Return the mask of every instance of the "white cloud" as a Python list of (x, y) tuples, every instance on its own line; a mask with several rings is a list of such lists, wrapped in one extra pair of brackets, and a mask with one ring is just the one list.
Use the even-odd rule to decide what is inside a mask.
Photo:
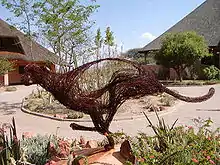
[(157, 37), (152, 34), (148, 32), (146, 32), (142, 34), (141, 37), (146, 39), (150, 41), (154, 40), (154, 39)]

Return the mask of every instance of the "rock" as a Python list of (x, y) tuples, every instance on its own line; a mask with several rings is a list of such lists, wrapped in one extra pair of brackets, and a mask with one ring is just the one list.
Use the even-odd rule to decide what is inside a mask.
[(79, 141), (80, 145), (85, 145), (86, 143), (85, 142), (85, 138), (82, 136), (80, 136), (80, 143)]
[(98, 146), (98, 144), (96, 140), (91, 140), (87, 141), (87, 142), (85, 146), (85, 148), (97, 148)]
[(160, 111), (160, 108), (156, 106), (151, 106), (149, 110), (149, 112), (151, 112), (158, 111), (156, 112)]
[(30, 138), (34, 136), (34, 133), (30, 132), (23, 132), (22, 137), (25, 138)]
[(166, 109), (166, 107), (161, 106), (159, 107), (160, 111), (165, 111)]
[(128, 140), (125, 140), (121, 145), (120, 150), (120, 154), (126, 159), (128, 159), (130, 157), (131, 153), (131, 148), (130, 144)]
[(66, 119), (67, 117), (67, 115), (65, 114), (55, 114), (54, 117), (61, 119)]
[(122, 157), (129, 161), (133, 163), (135, 162), (135, 158), (132, 154), (132, 152), (130, 144), (128, 140), (125, 140), (121, 145), (120, 149), (120, 153)]
[(80, 136), (79, 145), (83, 148), (85, 148), (86, 144), (85, 138), (82, 136)]

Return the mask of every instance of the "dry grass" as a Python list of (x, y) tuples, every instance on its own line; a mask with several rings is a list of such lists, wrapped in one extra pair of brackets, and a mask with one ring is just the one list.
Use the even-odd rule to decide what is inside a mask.
[[(25, 102), (24, 107), (33, 112), (41, 113), (54, 116), (57, 115), (63, 115), (67, 118), (75, 119), (76, 118), (81, 118), (83, 117), (83, 113), (78, 112), (71, 110), (67, 108), (61, 104), (56, 100), (49, 98), (52, 97), (48, 92), (41, 90), (36, 91), (38, 92), (33, 92), (26, 98)], [(51, 102), (49, 101), (52, 100)]]

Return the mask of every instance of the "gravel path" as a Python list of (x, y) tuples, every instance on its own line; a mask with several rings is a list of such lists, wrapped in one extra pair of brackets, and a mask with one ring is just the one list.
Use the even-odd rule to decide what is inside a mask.
[[(70, 122), (64, 122), (56, 121), (27, 114), (21, 112), (20, 108), (21, 104), (21, 100), (26, 96), (32, 92), (32, 90), (36, 88), (36, 86), (31, 86), (27, 87), (23, 86), (17, 86), (18, 90), (14, 92), (0, 92), (0, 123), (7, 122), (11, 122), (11, 118), (14, 116), (16, 120), (18, 134), (20, 135), (24, 132), (30, 132), (44, 134), (54, 134), (58, 131), (58, 135), (73, 138), (78, 138), (82, 135), (87, 138), (95, 139), (96, 138), (101, 138), (104, 137), (95, 132), (75, 131), (71, 130), (69, 126)], [(205, 102), (201, 103), (182, 103), (178, 106), (176, 110), (171, 113), (164, 114), (163, 117), (167, 123), (172, 124), (179, 117), (178, 124), (191, 125), (193, 124), (191, 119), (198, 117), (204, 118), (205, 119), (209, 117), (214, 121), (214, 127), (220, 127), (220, 119), (219, 121), (220, 113), (220, 108), (219, 104), (220, 98), (220, 85), (215, 85), (216, 93), (213, 98)], [(151, 133), (151, 131), (145, 126), (149, 125), (144, 117), (135, 120), (125, 121), (117, 121), (112, 123), (111, 128), (113, 132), (120, 130), (122, 130), (130, 135), (135, 135), (139, 132), (147, 132)], [(210, 86), (201, 86), (199, 87), (175, 87), (174, 89), (178, 91), (182, 94), (190, 96), (198, 96), (207, 93)], [(156, 124), (156, 119), (154, 115), (149, 118)], [(93, 124), (89, 122), (87, 123), (83, 123), (81, 124), (88, 126)]]

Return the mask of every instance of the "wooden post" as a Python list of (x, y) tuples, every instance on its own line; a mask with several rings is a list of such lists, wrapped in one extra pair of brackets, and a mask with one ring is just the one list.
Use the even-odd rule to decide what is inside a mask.
[(216, 55), (219, 57), (219, 61), (218, 68), (220, 68), (220, 52), (218, 51), (217, 50)]
[[(216, 55), (218, 55), (219, 59), (218, 69), (219, 67), (220, 69), (220, 54), (219, 50), (217, 50)], [(219, 75), (219, 80), (220, 78), (220, 73)]]
[(8, 73), (7, 71), (4, 75), (4, 86), (8, 86), (9, 84), (9, 78)]
[(147, 53), (145, 51), (144, 56), (145, 64), (147, 63), (147, 59), (146, 61), (147, 57)]

